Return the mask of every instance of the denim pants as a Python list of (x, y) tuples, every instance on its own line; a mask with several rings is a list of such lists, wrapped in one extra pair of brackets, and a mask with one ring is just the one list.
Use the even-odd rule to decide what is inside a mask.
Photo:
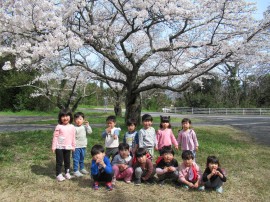
[(74, 152), (73, 153), (73, 168), (74, 172), (78, 171), (79, 166), (81, 171), (83, 168), (84, 170), (84, 160), (86, 152), (86, 148), (76, 148)]

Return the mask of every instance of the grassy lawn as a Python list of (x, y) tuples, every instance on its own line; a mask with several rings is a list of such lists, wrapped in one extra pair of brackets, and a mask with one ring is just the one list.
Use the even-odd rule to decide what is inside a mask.
[[(162, 187), (156, 184), (151, 186), (144, 184), (138, 187), (131, 184), (126, 184), (122, 182), (118, 182), (115, 190), (108, 192), (103, 188), (97, 191), (91, 190), (91, 180), (89, 176), (85, 176), (81, 178), (75, 178), (69, 181), (65, 181), (60, 183), (55, 180), (55, 157), (51, 151), (51, 143), (53, 131), (44, 131), (9, 133), (0, 133), (0, 201), (111, 201), (184, 201), (267, 201), (270, 197), (269, 187), (270, 179), (270, 163), (269, 159), (270, 153), (269, 147), (261, 146), (256, 144), (241, 132), (229, 127), (196, 127), (195, 129), (200, 144), (200, 148), (197, 154), (197, 162), (204, 171), (207, 155), (216, 155), (219, 157), (222, 167), (226, 169), (228, 181), (224, 184), (224, 193), (221, 195), (214, 192), (207, 192), (187, 191), (182, 188), (169, 184)], [(105, 129), (95, 127), (92, 134), (88, 137), (88, 146), (87, 155), (85, 163), (88, 169), (91, 161), (90, 149), (93, 144), (99, 143), (104, 145), (104, 140), (101, 139), (101, 132)], [(175, 156), (178, 161), (181, 162), (179, 150)], [(122, 124), (119, 125), (122, 127), (121, 139), (126, 129)], [(104, 124), (104, 117), (98, 121)], [(176, 135), (179, 128), (173, 129)], [(119, 119), (119, 123), (124, 123)]]

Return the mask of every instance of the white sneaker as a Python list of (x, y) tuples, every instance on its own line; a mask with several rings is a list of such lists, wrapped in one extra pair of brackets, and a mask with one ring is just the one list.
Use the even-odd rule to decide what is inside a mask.
[(83, 169), (80, 171), (82, 174), (89, 174), (89, 172), (87, 170)]
[(56, 177), (57, 181), (59, 181), (60, 182), (65, 180), (65, 179), (62, 174), (60, 174)]
[(80, 171), (76, 171), (75, 173), (74, 171), (74, 176), (77, 177), (82, 177), (83, 175)]
[(71, 180), (71, 176), (70, 173), (66, 173), (65, 176), (65, 178), (69, 180), (70, 178)]

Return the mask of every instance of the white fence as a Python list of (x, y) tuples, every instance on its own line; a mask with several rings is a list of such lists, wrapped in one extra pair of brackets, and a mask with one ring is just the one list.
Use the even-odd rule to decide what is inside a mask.
[(161, 111), (168, 113), (188, 114), (205, 114), (226, 115), (270, 115), (270, 108), (200, 108), (180, 107), (165, 107), (161, 109), (163, 110)]

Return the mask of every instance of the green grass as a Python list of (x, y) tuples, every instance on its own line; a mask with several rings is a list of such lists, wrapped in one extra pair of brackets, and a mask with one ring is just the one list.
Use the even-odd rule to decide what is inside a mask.
[[(159, 200), (172, 201), (208, 201), (212, 200), (219, 201), (267, 201), (270, 197), (269, 187), (270, 179), (270, 164), (269, 160), (270, 152), (269, 147), (258, 145), (253, 142), (253, 140), (239, 131), (229, 127), (205, 127), (195, 127), (200, 146), (197, 155), (197, 163), (204, 169), (206, 159), (208, 155), (215, 155), (219, 157), (222, 167), (226, 169), (228, 180), (224, 186), (224, 194), (218, 195), (214, 192), (188, 192), (180, 188), (175, 188), (171, 184), (165, 185), (162, 189), (157, 185), (152, 186), (144, 185), (137, 187), (120, 182), (119, 181), (117, 189), (109, 193), (104, 190), (101, 190), (96, 192), (91, 189), (89, 176), (78, 179), (74, 179), (68, 182), (64, 182), (60, 184), (55, 181), (55, 158), (51, 150), (51, 144), (53, 131), (42, 131), (10, 133), (0, 133), (0, 183), (1, 201), (24, 201), (31, 197), (35, 197), (35, 201), (60, 201), (68, 199), (71, 201), (85, 200), (102, 201), (116, 201), (128, 199), (136, 201), (140, 200), (151, 201), (157, 200), (159, 195)], [(90, 148), (95, 144), (100, 144), (104, 145), (104, 141), (100, 136), (105, 127), (93, 127), (93, 134), (88, 136), (88, 145), (85, 163), (88, 169), (91, 161)], [(118, 123), (122, 129), (120, 140), (121, 140), (126, 129), (121, 119)], [(175, 158), (181, 163), (181, 151), (176, 151)], [(178, 128), (174, 128), (174, 134), (177, 135)], [(104, 117), (100, 120), (104, 121)]]

